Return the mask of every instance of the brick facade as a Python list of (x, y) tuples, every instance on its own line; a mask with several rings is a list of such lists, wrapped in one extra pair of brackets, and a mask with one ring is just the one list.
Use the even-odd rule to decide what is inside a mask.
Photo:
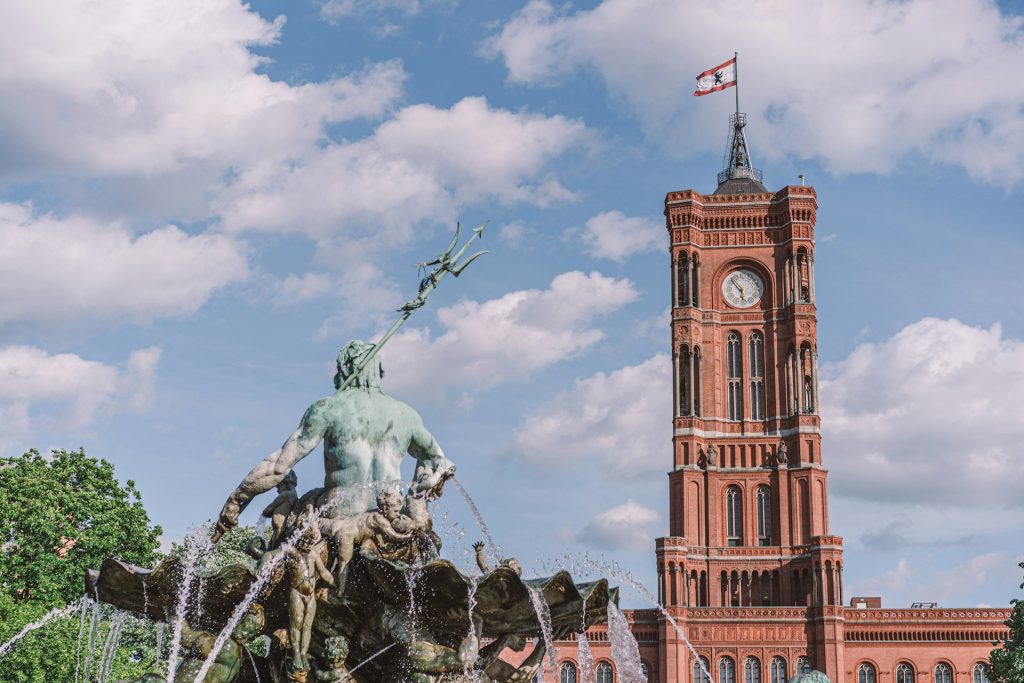
[[(857, 607), (844, 607), (842, 538), (829, 531), (828, 473), (822, 451), (818, 398), (814, 241), (817, 201), (813, 187), (787, 186), (777, 192), (722, 193), (723, 186), (709, 196), (690, 190), (668, 193), (665, 202), (666, 226), (670, 235), (674, 406), (673, 467), (669, 475), (669, 535), (655, 540), (659, 600), (680, 625), (719, 683), (723, 657), (732, 661), (736, 683), (750, 683), (757, 668), (757, 683), (792, 677), (803, 665), (825, 672), (832, 681), (850, 683), (948, 683), (973, 683), (979, 683), (974, 668), (985, 661), (996, 639), (1006, 638), (1009, 609), (885, 609), (876, 600), (856, 598)], [(652, 681), (695, 683), (694, 657), (668, 621), (655, 610), (636, 610), (627, 614)], [(613, 665), (605, 631), (596, 628), (588, 634), (595, 660)], [(564, 641), (557, 646), (557, 661), (577, 664), (577, 643)], [(862, 665), (870, 665), (874, 679), (858, 676)], [(563, 682), (549, 671), (544, 680)]]

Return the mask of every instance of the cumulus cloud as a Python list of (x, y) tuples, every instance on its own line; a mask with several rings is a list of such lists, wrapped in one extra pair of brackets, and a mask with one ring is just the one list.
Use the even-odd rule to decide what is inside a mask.
[(626, 101), (655, 135), (685, 135), (690, 146), (699, 150), (717, 149), (724, 135), (721, 107), (692, 100), (695, 74), (729, 57), (722, 46), (740, 45), (746, 107), (752, 118), (749, 130), (755, 153), (819, 158), (834, 172), (889, 172), (902, 161), (925, 161), (961, 166), (976, 177), (1003, 183), (1024, 180), (1024, 130), (1017, 115), (1024, 103), (1024, 81), (1004, 77), (1024, 68), (1021, 17), (1003, 14), (997, 4), (986, 0), (857, 0), (837, 4), (823, 0), (752, 4), (741, 9), (714, 0), (680, 3), (673, 0), (604, 0), (591, 9), (573, 11), (545, 0), (532, 0), (485, 43), (484, 53), (503, 59), (512, 82), (542, 85), (567, 79), (584, 66), (598, 73), (614, 96)]
[(5, 153), (0, 160), (0, 173), (26, 175), (36, 172), (119, 174), (153, 174), (202, 168), (206, 162), (216, 166), (213, 172), (270, 158), (283, 159), (314, 144), (323, 136), (323, 124), (381, 115), (400, 97), (405, 74), (397, 62), (373, 65), (356, 74), (298, 86), (275, 80), (257, 72), (264, 60), (251, 50), (277, 42), (285, 18), (267, 21), (239, 0), (141, 0), (133, 3), (42, 0), (0, 9), (0, 78), (0, 129), (5, 130)]
[(569, 151), (589, 144), (592, 135), (582, 122), (559, 117), (491, 108), (483, 98), (468, 97), (445, 109), (423, 104), (404, 108), (365, 139), (326, 145), (305, 157), (275, 164), (257, 165), (241, 173), (217, 203), (227, 230), (301, 231), (315, 239), (328, 241), (341, 235), (347, 251), (374, 245), (404, 243), (413, 236), (415, 224), (422, 221), (454, 221), (456, 208), (466, 202), (493, 199), (506, 203), (524, 202), (540, 206), (576, 198), (547, 172), (550, 162)]
[(612, 477), (638, 478), (666, 471), (672, 462), (671, 429), (671, 365), (667, 354), (658, 354), (639, 365), (625, 367), (610, 373), (601, 372), (576, 382), (575, 386), (529, 413), (518, 430), (509, 450), (537, 467), (566, 466), (587, 459)]
[(667, 235), (662, 221), (640, 217), (627, 217), (620, 211), (614, 210), (600, 213), (589, 219), (581, 236), (588, 254), (597, 258), (609, 259), (621, 263), (633, 254), (667, 248)]
[(414, 328), (396, 335), (383, 352), (389, 390), (408, 395), (437, 394), (452, 386), (486, 389), (508, 381), (524, 379), (530, 375), (592, 346), (603, 338), (603, 331), (593, 326), (595, 319), (618, 310), (637, 298), (636, 290), (630, 280), (610, 278), (594, 271), (590, 274), (574, 271), (558, 275), (545, 290), (520, 290), (483, 302), (464, 300), (438, 311), (439, 333), (428, 327)]
[(36, 214), (28, 204), (0, 203), (0, 280), (7, 290), (0, 300), (0, 324), (37, 324), (117, 318), (146, 321), (165, 316), (191, 315), (219, 289), (248, 275), (247, 259), (241, 246), (227, 236), (210, 234), (190, 235), (171, 225), (136, 236), (119, 223), (105, 224), (80, 216), (61, 218), (48, 214)]
[(892, 501), (944, 508), (972, 508), (996, 505), (1019, 509), (1023, 506), (1016, 483), (1024, 477), (1024, 465), (1017, 446), (1024, 440), (1024, 423), (1018, 418), (1018, 399), (1024, 389), (1024, 341), (1005, 337), (997, 324), (987, 329), (952, 320), (927, 319), (911, 324), (881, 344), (861, 344), (844, 361), (823, 368), (822, 397), (823, 448), (832, 474), (832, 491), (846, 497), (880, 502)]
[(653, 549), (653, 534), (650, 528), (661, 520), (657, 512), (630, 499), (625, 503), (598, 514), (582, 529), (578, 537), (581, 542), (589, 544), (596, 544), (609, 549), (639, 551)]
[(0, 349), (0, 444), (6, 446), (27, 433), (32, 426), (35, 409), (44, 407), (49, 415), (63, 414), (52, 419), (62, 427), (80, 427), (91, 423), (99, 414), (125, 410), (140, 412), (146, 410), (151, 403), (156, 370), (160, 356), (160, 349), (153, 347), (134, 351), (120, 368), (68, 353), (51, 355), (40, 349), (27, 346), (12, 346)]

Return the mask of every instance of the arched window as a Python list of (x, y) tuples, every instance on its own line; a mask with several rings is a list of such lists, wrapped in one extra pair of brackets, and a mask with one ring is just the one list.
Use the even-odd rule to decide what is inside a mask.
[(607, 662), (602, 662), (597, 665), (596, 672), (596, 683), (613, 683), (613, 673), (612, 666)]
[(751, 656), (745, 660), (744, 669), (744, 683), (761, 683), (761, 668), (760, 661), (755, 657)]
[(750, 337), (748, 345), (749, 349), (750, 402), (751, 420), (764, 420), (765, 414), (764, 369), (764, 338), (760, 332), (753, 332)]
[(735, 683), (735, 663), (729, 656), (725, 656), (720, 659), (718, 683)]
[(560, 665), (559, 674), (559, 683), (577, 683), (577, 668), (575, 664), (571, 662), (564, 662)]
[(797, 674), (810, 673), (812, 670), (810, 662), (808, 658), (804, 656), (802, 656), (797, 659)]
[(876, 683), (876, 671), (873, 665), (869, 663), (862, 663), (858, 668), (858, 674), (857, 683)]
[(770, 489), (766, 486), (761, 486), (757, 488), (756, 497), (757, 529), (758, 542), (760, 546), (767, 546), (771, 545), (771, 498)]
[(936, 665), (934, 675), (934, 683), (952, 683), (953, 677), (952, 668), (947, 663), (940, 663)]
[(645, 682), (650, 680), (649, 668), (646, 662), (641, 661), (641, 669)]
[(742, 380), (742, 355), (739, 334), (732, 332), (727, 336), (728, 408), (728, 416), (730, 420), (741, 420), (743, 416), (741, 380)]
[(781, 657), (776, 656), (771, 660), (771, 683), (787, 683), (788, 679), (786, 661)]
[(896, 683), (914, 683), (914, 678), (915, 678), (913, 669), (910, 664), (903, 662), (896, 667)]
[(978, 663), (973, 668), (973, 683), (989, 683), (988, 666), (984, 663)]
[(727, 540), (727, 546), (738, 546), (742, 545), (742, 495), (739, 488), (735, 486), (731, 486), (727, 489), (726, 498)]
[(710, 665), (707, 659), (701, 656), (699, 659), (694, 659), (693, 666), (693, 683), (711, 683), (710, 669)]

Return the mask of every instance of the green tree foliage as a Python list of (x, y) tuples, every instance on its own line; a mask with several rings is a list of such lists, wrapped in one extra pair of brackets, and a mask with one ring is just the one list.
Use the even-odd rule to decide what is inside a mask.
[[(98, 568), (106, 557), (116, 557), (140, 566), (153, 566), (158, 558), (160, 527), (151, 525), (134, 482), (117, 483), (111, 463), (86, 456), (84, 451), (53, 451), (48, 458), (33, 450), (17, 458), (0, 458), (0, 643), (5, 643), (25, 626), (53, 609), (78, 601), (84, 592), (84, 575), (86, 568)], [(0, 659), (0, 681), (73, 681), (80, 622), (78, 615), (52, 620), (47, 626), (26, 636)], [(132, 676), (152, 659), (153, 628), (130, 621), (123, 631), (112, 677)], [(111, 622), (104, 618), (95, 635), (100, 649)]]
[[(1011, 603), (1012, 609), (1011, 615), (1006, 624), (1010, 629), (1010, 635), (1008, 640), (1004, 641), (1001, 648), (993, 650), (990, 655), (989, 679), (994, 683), (1024, 683), (1024, 600), (1012, 599)], [(1024, 570), (1024, 561), (1018, 565)], [(1024, 582), (1020, 587), (1024, 590)]]

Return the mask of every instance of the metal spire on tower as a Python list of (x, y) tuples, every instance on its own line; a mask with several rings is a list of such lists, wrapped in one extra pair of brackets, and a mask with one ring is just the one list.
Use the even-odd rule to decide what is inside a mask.
[(762, 183), (763, 177), (761, 170), (753, 168), (744, 131), (747, 121), (746, 114), (739, 111), (738, 83), (738, 52), (733, 56), (736, 61), (736, 111), (729, 119), (730, 130), (722, 170), (717, 176), (718, 184), (715, 194), (740, 194), (763, 193), (767, 191)]

